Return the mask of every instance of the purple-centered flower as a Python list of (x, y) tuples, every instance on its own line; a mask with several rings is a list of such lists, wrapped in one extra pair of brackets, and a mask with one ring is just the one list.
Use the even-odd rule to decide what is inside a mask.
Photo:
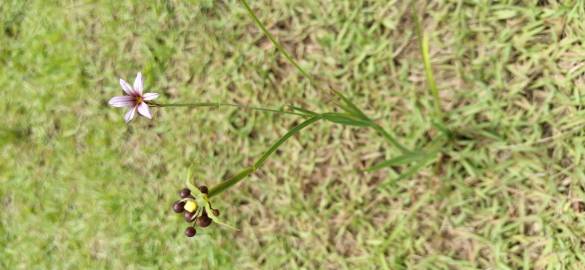
[(142, 74), (139, 72), (136, 77), (133, 86), (132, 86), (122, 79), (120, 79), (120, 84), (126, 95), (122, 96), (116, 96), (109, 100), (108, 104), (113, 107), (130, 107), (129, 111), (126, 113), (124, 118), (127, 123), (132, 120), (135, 116), (137, 112), (148, 119), (153, 119), (149, 109), (147, 102), (155, 99), (160, 95), (156, 93), (143, 93), (143, 81)]

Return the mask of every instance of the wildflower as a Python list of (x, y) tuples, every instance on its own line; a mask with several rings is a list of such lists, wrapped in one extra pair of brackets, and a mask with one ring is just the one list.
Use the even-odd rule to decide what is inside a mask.
[(132, 120), (135, 116), (137, 112), (148, 119), (153, 119), (149, 109), (148, 102), (157, 98), (160, 95), (156, 93), (143, 93), (143, 81), (142, 74), (139, 72), (136, 77), (133, 86), (129, 85), (127, 82), (120, 78), (120, 84), (126, 95), (122, 96), (116, 96), (109, 100), (108, 104), (113, 107), (130, 107), (129, 111), (126, 113), (124, 118), (127, 123)]
[(174, 203), (173, 210), (175, 213), (182, 214), (185, 220), (190, 226), (185, 231), (185, 235), (188, 237), (193, 237), (196, 233), (195, 227), (204, 228), (208, 227), (213, 223), (237, 230), (236, 228), (222, 222), (218, 217), (220, 213), (219, 210), (213, 208), (208, 196), (209, 194), (209, 190), (205, 184), (197, 187), (189, 182), (190, 176), (187, 176), (186, 187), (182, 188), (179, 192), (180, 199)]
[(197, 208), (197, 203), (193, 200), (188, 200), (185, 205), (184, 208), (187, 212), (194, 212)]
[(182, 213), (184, 218), (187, 223), (192, 225), (185, 230), (185, 235), (188, 237), (193, 237), (196, 233), (195, 226), (202, 228), (207, 227), (213, 223), (214, 219), (219, 215), (219, 211), (212, 208), (207, 196), (209, 191), (207, 187), (203, 185), (198, 187), (191, 185), (180, 190), (178, 195), (182, 198), (173, 204), (173, 211), (176, 213)]

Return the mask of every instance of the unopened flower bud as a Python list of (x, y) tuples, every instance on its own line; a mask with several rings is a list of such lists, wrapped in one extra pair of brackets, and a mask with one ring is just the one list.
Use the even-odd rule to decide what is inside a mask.
[(199, 186), (200, 191), (205, 194), (208, 194), (208, 190), (207, 186), (203, 185)]
[(192, 237), (196, 235), (196, 230), (195, 228), (191, 226), (192, 227), (187, 227), (185, 231), (185, 235), (188, 237)]
[(196, 224), (201, 227), (205, 227), (209, 226), (212, 222), (212, 220), (204, 213), (203, 215), (199, 216), (196, 220)]
[(175, 213), (180, 213), (184, 211), (185, 210), (184, 206), (185, 208), (185, 202), (178, 201), (174, 203), (172, 208)]
[(179, 192), (181, 198), (186, 198), (190, 196), (191, 192), (188, 188), (183, 188), (180, 192), (180, 194)]
[(191, 222), (193, 218), (195, 215), (195, 213), (187, 212), (185, 212), (184, 215), (184, 217), (187, 222)]

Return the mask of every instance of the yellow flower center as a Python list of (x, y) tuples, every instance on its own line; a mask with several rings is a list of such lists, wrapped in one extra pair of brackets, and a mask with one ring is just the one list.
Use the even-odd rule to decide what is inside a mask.
[(196, 202), (192, 200), (188, 200), (185, 205), (184, 208), (187, 211), (191, 213), (195, 211), (197, 208), (197, 204)]
[(143, 102), (143, 97), (141, 96), (137, 96), (136, 99), (136, 103), (139, 104)]

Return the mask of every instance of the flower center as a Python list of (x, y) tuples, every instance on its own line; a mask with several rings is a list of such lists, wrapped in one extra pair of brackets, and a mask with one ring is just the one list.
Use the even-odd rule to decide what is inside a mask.
[(193, 200), (187, 200), (187, 202), (185, 204), (184, 209), (188, 212), (193, 213), (197, 208), (197, 203)]
[(139, 104), (143, 102), (144, 101), (142, 96), (137, 96), (136, 99), (136, 103)]

